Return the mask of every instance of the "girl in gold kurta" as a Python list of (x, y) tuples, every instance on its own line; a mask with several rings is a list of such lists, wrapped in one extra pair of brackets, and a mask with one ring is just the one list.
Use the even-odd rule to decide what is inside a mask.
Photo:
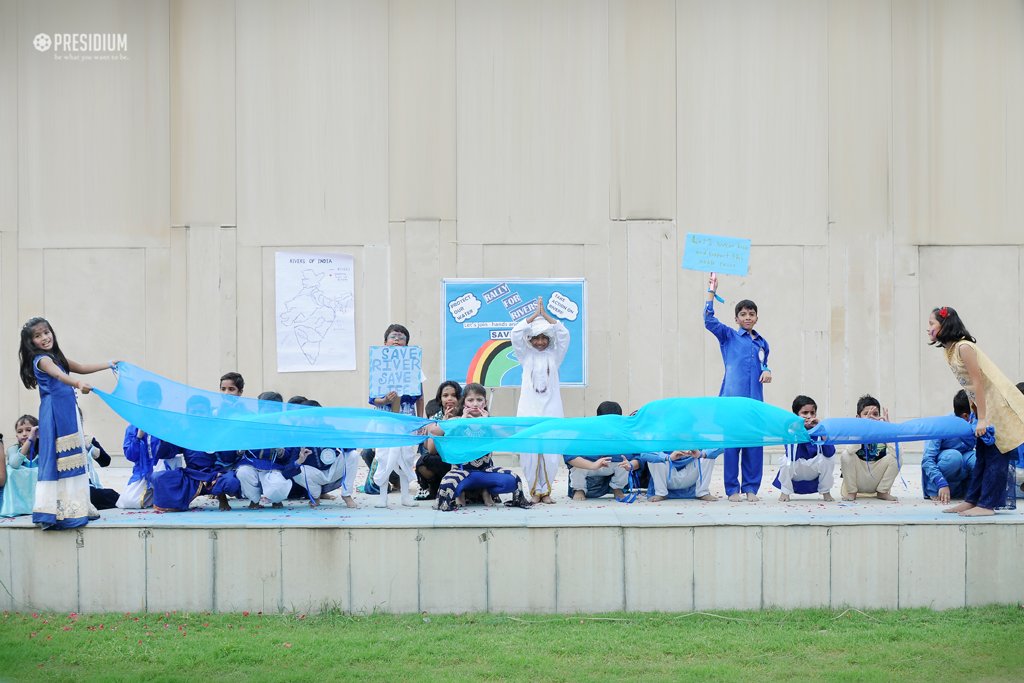
[(982, 516), (994, 514), (994, 509), (1005, 505), (1010, 458), (1016, 455), (1015, 451), (1024, 441), (1024, 397), (991, 360), (977, 347), (975, 338), (969, 333), (956, 311), (951, 306), (933, 309), (929, 318), (927, 332), (931, 344), (943, 348), (951, 371), (967, 393), (976, 416), (976, 465), (963, 503), (944, 510), (966, 516)]

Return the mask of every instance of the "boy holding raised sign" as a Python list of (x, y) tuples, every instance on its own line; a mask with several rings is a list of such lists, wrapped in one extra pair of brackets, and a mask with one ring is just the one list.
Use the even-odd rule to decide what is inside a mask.
[[(705, 326), (719, 341), (725, 370), (719, 396), (745, 397), (763, 401), (763, 385), (773, 380), (768, 364), (769, 346), (766, 340), (754, 330), (758, 317), (757, 306), (753, 301), (743, 300), (735, 305), (735, 321), (738, 327), (734, 329), (720, 322), (714, 315), (714, 303), (717, 292), (718, 281), (716, 273), (710, 273), (704, 315)], [(724, 451), (724, 482), (729, 501), (738, 502), (742, 500), (741, 492), (749, 502), (759, 500), (756, 494), (760, 486), (763, 472), (763, 449), (746, 447), (741, 449), (731, 448)], [(738, 480), (742, 452), (742, 487)]]
[[(419, 348), (408, 346), (410, 336), (407, 328), (399, 324), (391, 324), (384, 334), (384, 348), (397, 347), (408, 347), (408, 359), (398, 353), (385, 351), (381, 359), (371, 359), (371, 393), (369, 401), (376, 409), (424, 417), (424, 406), (422, 383), (425, 379), (421, 369)], [(403, 447), (381, 448), (376, 450), (377, 467), (372, 481), (381, 489), (376, 507), (387, 508), (388, 480), (392, 472), (398, 472), (402, 506), (413, 507), (417, 505), (410, 493), (410, 482), (415, 477), (414, 469), (417, 453), (417, 446)], [(401, 393), (393, 389), (380, 393), (380, 384), (390, 382), (388, 375), (401, 375), (408, 370), (407, 365), (411, 362), (419, 377), (418, 390)], [(373, 362), (380, 361), (382, 365), (387, 365), (389, 361), (394, 361), (394, 368), (373, 368)], [(392, 377), (397, 381), (401, 377)]]

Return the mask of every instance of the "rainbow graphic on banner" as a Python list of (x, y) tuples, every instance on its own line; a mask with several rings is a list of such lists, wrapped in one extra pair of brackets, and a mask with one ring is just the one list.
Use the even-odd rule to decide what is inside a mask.
[(518, 366), (518, 362), (512, 357), (512, 346), (510, 340), (490, 340), (480, 346), (469, 364), (466, 381), (479, 383), (487, 387), (502, 387), (502, 379), (506, 373)]

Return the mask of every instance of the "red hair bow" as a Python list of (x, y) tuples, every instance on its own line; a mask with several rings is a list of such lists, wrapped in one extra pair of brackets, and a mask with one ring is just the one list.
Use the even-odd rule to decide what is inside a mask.
[(939, 309), (938, 314), (940, 318), (944, 319), (948, 317), (948, 309), (947, 307), (943, 307)]

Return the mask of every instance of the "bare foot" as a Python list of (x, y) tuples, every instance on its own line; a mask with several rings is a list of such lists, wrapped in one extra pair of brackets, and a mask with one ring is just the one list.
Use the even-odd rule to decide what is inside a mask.
[(315, 508), (319, 506), (319, 502), (315, 500), (310, 500), (308, 503), (311, 508)]
[(322, 493), (319, 497), (320, 500), (335, 500), (336, 496), (332, 494), (328, 493)]
[(573, 493), (572, 500), (577, 501), (585, 501), (586, 499), (585, 492), (577, 490)]
[(852, 493), (848, 494), (843, 494), (842, 497), (844, 501), (846, 501), (851, 502), (856, 500), (857, 498), (857, 494), (855, 493)]
[(531, 501), (533, 504), (537, 504), (541, 503), (541, 496), (536, 494), (531, 495)]
[(262, 506), (271, 504), (271, 502), (267, 497), (263, 496), (259, 499), (259, 504)]
[(728, 500), (731, 502), (743, 502), (744, 498), (738, 493), (735, 493), (728, 496)]
[(219, 505), (219, 511), (230, 511), (231, 509), (230, 505), (225, 494), (218, 494), (217, 498)]
[(343, 500), (346, 506), (350, 508), (359, 508), (358, 504), (354, 500), (352, 496), (343, 496)]
[(823, 500), (827, 502), (834, 502), (834, 498), (832, 496), (830, 492), (824, 492), (822, 495)]
[(780, 503), (781, 502), (789, 502), (790, 500), (790, 495), (788, 494), (782, 493), (779, 498)]
[(959, 516), (969, 517), (982, 516), (991, 516), (995, 514), (994, 510), (977, 506), (959, 513)]
[(966, 502), (962, 502), (954, 506), (944, 509), (942, 513), (960, 513), (975, 507), (974, 505)]
[(466, 495), (462, 494), (458, 496), (456, 500), (456, 504), (461, 507), (466, 505), (465, 498), (465, 496)]
[(666, 500), (666, 496), (654, 495), (655, 496), (648, 497), (647, 501), (651, 503), (655, 503), (660, 502), (664, 500)]
[(545, 504), (554, 504), (555, 502), (551, 497), (550, 495), (546, 495), (541, 497), (541, 502)]
[(481, 494), (484, 505), (488, 507), (493, 507), (495, 503), (492, 496), (488, 491), (484, 490)]
[(271, 507), (274, 508), (282, 508), (284, 507), (282, 502), (278, 502), (276, 503), (272, 503)]
[(249, 509), (262, 509), (263, 506), (260, 503), (256, 502), (250, 502), (248, 506)]
[(710, 493), (705, 495), (698, 498), (698, 500), (704, 501), (711, 502), (719, 500), (719, 496)]
[(753, 493), (746, 493), (746, 498), (748, 502), (756, 502), (760, 501), (760, 498)]
[(622, 489), (613, 488), (612, 490), (613, 496), (616, 500), (620, 501), (624, 499), (625, 495)]
[(898, 498), (894, 496), (887, 492), (877, 492), (876, 497), (881, 500), (892, 502), (898, 502)]

